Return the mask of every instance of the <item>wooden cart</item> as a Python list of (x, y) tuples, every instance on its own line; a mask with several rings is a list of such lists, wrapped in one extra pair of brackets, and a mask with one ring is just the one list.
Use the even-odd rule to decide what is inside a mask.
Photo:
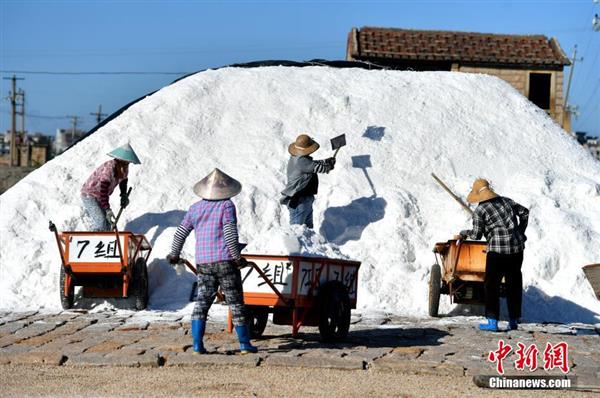
[(599, 301), (600, 299), (600, 263), (598, 264), (592, 264), (584, 266), (583, 270), (587, 278), (595, 293)]
[(59, 233), (54, 224), (50, 221), (50, 230), (54, 232), (62, 263), (60, 271), (60, 295), (62, 307), (66, 309), (72, 308), (74, 301), (74, 286), (83, 286), (83, 297), (127, 298), (131, 296), (135, 296), (135, 307), (139, 310), (145, 309), (148, 301), (148, 286), (147, 263), (152, 247), (143, 235), (139, 235), (126, 231), (100, 232), (70, 231)]
[[(292, 325), (292, 336), (296, 337), (301, 326), (318, 326), (322, 340), (327, 341), (337, 340), (345, 338), (349, 330), (351, 309), (356, 309), (359, 262), (317, 257), (265, 255), (242, 255), (252, 265), (241, 270), (244, 289), (244, 301), (251, 320), (251, 331), (253, 338), (262, 335), (267, 323), (269, 313), (273, 313), (273, 324)], [(230, 312), (228, 322), (228, 331), (232, 332), (233, 326)]]
[[(429, 283), (429, 315), (437, 318), (439, 310), (440, 294), (449, 294), (451, 303), (474, 304), (484, 304), (484, 280), (485, 276), (487, 243), (482, 241), (473, 241), (450, 240), (446, 242), (436, 243), (433, 250), (437, 262), (432, 266)], [(500, 295), (505, 295), (504, 282), (500, 289)]]

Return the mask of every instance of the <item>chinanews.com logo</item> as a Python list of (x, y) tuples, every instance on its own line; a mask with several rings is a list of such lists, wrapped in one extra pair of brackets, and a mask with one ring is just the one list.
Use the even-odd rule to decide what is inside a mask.
[[(500, 339), (496, 350), (490, 351), (487, 356), (487, 360), (495, 364), (497, 375), (487, 376), (474, 376), (474, 383), (481, 387), (496, 389), (564, 389), (576, 387), (576, 378), (570, 375), (568, 344), (562, 341), (555, 344), (547, 342), (541, 351), (535, 343), (528, 346), (520, 342), (516, 344), (514, 351), (511, 345)], [(526, 375), (505, 375), (505, 366), (512, 366), (518, 371), (526, 372)], [(543, 374), (531, 374), (541, 368), (547, 373), (556, 369), (561, 371), (557, 375)]]

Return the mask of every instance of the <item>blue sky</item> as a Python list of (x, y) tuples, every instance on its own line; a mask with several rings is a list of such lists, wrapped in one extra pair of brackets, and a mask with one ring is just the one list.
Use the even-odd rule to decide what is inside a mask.
[[(580, 106), (581, 117), (573, 119), (574, 128), (600, 137), (600, 32), (592, 32), (592, 19), (595, 13), (600, 14), (600, 4), (589, 0), (551, 1), (85, 1), (16, 1), (0, 0), (0, 70), (79, 72), (143, 71), (148, 72), (190, 72), (234, 63), (268, 59), (306, 60), (315, 58), (344, 59), (347, 34), (352, 27), (370, 26), (524, 34), (543, 34), (556, 37), (567, 54), (571, 57), (574, 44), (578, 44), (578, 57), (584, 57), (584, 61), (576, 64), (569, 102)], [(104, 113), (112, 113), (127, 103), (176, 79), (176, 75), (47, 75), (17, 74), (26, 79), (17, 83), (26, 93), (26, 130), (53, 134), (56, 128), (70, 128), (70, 121), (61, 117), (74, 114), (83, 117), (82, 127), (87, 130), (95, 125), (93, 113), (101, 103)], [(0, 132), (10, 128), (9, 104), (6, 99), (11, 83), (4, 79), (0, 83)], [(0, 72), (1, 78), (13, 75)]]

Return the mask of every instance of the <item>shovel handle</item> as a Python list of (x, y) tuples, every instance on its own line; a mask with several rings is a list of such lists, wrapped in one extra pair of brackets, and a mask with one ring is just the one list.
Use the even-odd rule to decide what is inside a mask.
[(338, 148), (334, 153), (333, 158), (335, 158), (336, 157), (338, 152), (339, 152), (340, 148)]

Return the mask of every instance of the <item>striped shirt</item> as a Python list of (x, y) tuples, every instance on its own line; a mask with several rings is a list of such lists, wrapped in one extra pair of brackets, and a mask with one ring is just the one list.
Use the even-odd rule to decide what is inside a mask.
[(116, 186), (122, 181), (127, 179), (127, 171), (122, 178), (117, 179), (116, 175), (117, 163), (116, 159), (112, 159), (105, 162), (95, 170), (85, 182), (81, 190), (81, 195), (94, 198), (98, 201), (99, 205), (102, 209), (109, 209), (109, 197), (113, 192)]
[(524, 250), (526, 238), (525, 233), (528, 222), (529, 210), (519, 204), (508, 198), (500, 196), (480, 203), (474, 211), (473, 220), (473, 230), (462, 231), (461, 235), (467, 235), (474, 239), (479, 240), (484, 235), (488, 243), (487, 251), (503, 254), (512, 254), (521, 252)]
[(215, 201), (201, 200), (190, 207), (176, 232), (170, 254), (178, 256), (188, 235), (194, 230), (196, 238), (195, 253), (196, 264), (202, 264), (235, 260), (240, 258), (238, 241), (236, 207), (230, 199)]

